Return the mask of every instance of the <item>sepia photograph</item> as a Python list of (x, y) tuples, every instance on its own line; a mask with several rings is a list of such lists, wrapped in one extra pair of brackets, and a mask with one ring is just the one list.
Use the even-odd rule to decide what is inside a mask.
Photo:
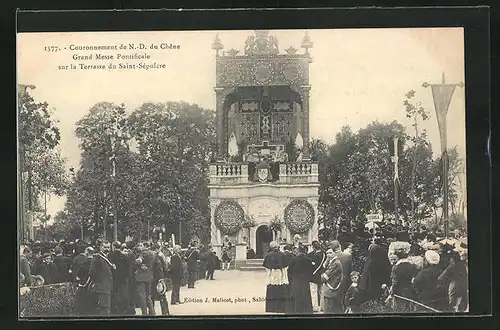
[(90, 32), (25, 32), (17, 34), (18, 241), (19, 319), (68, 317), (77, 318), (211, 316), (240, 315), (367, 315), (469, 313), (464, 28), (395, 28)]

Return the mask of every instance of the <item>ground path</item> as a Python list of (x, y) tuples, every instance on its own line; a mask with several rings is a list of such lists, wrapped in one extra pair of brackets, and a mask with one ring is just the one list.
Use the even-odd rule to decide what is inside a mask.
[[(169, 302), (170, 313), (173, 315), (192, 316), (203, 315), (248, 315), (269, 314), (265, 312), (266, 273), (259, 271), (240, 271), (236, 270), (222, 271), (215, 271), (214, 280), (198, 280), (194, 289), (188, 289), (187, 286), (181, 287), (180, 294), (182, 304), (170, 306), (170, 300), (171, 292), (167, 292), (167, 298)], [(159, 302), (155, 302), (156, 315), (161, 315)], [(140, 315), (140, 309), (137, 309), (137, 315)]]

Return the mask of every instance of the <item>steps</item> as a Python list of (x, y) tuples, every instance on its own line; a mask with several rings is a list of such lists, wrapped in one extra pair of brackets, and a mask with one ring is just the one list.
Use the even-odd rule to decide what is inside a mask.
[(263, 271), (267, 270), (262, 266), (264, 259), (250, 259), (246, 260), (246, 265), (239, 268), (239, 270), (244, 271)]

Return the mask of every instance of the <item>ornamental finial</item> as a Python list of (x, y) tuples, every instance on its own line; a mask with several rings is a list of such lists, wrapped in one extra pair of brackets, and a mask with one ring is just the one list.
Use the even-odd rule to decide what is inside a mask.
[(246, 55), (250, 56), (261, 55), (275, 55), (279, 54), (278, 41), (276, 37), (269, 35), (269, 30), (255, 30), (255, 36), (250, 36), (246, 39), (245, 43), (245, 47), (244, 51)]
[(212, 49), (216, 50), (216, 56), (219, 56), (219, 52), (222, 48), (223, 50), (223, 45), (220, 40), (219, 38), (219, 34), (217, 33), (215, 37), (214, 41), (212, 45)]
[(301, 45), (302, 48), (305, 48), (306, 52), (306, 54), (309, 54), (309, 48), (311, 48), (313, 47), (313, 43), (310, 38), (307, 31), (306, 30), (304, 38)]

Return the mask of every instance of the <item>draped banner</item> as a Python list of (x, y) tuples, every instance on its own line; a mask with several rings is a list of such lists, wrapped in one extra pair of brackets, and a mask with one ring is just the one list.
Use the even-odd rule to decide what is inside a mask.
[(441, 151), (444, 152), (446, 148), (447, 144), (447, 138), (446, 117), (453, 94), (457, 84), (437, 84), (431, 86), (434, 102), (439, 129), (441, 140)]

